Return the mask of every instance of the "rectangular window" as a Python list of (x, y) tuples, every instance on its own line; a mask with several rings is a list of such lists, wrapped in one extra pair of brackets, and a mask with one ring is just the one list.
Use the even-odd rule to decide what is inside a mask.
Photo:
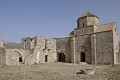
[(48, 62), (48, 55), (45, 55), (45, 62)]

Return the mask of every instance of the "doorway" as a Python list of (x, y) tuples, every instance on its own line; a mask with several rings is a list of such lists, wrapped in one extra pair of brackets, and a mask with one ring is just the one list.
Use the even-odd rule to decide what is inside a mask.
[(58, 62), (65, 62), (65, 57), (64, 53), (57, 53), (58, 57)]
[(48, 62), (48, 55), (45, 55), (45, 62)]
[(85, 62), (85, 53), (83, 52), (82, 51), (80, 57), (81, 61), (80, 59), (81, 62)]
[(19, 62), (22, 62), (22, 56), (19, 56)]

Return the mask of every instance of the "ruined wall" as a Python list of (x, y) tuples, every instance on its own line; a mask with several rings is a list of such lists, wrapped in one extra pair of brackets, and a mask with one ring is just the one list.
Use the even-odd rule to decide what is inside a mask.
[(4, 41), (0, 40), (0, 48), (4, 47), (3, 46), (3, 42)]
[(21, 42), (23, 50), (24, 49), (29, 49), (27, 50), (35, 48), (35, 42), (36, 44), (35, 38), (25, 37), (27, 38), (22, 38)]
[[(38, 54), (31, 53), (28, 55), (27, 56), (25, 59), (25, 64), (36, 64), (37, 62), (37, 57), (36, 59), (37, 55)], [(39, 62), (38, 61), (38, 63), (39, 63)]]
[(16, 53), (14, 49), (6, 49), (6, 65), (19, 65), (19, 54), (17, 52)]
[(39, 50), (39, 62), (41, 63), (45, 62), (45, 56), (47, 56), (47, 62), (53, 62), (57, 61), (57, 57), (56, 46), (56, 40), (54, 39), (50, 39), (42, 37), (38, 37), (37, 40), (37, 45), (36, 50), (37, 48), (36, 52), (38, 53)]
[(6, 63), (6, 54), (4, 48), (0, 48), (0, 65), (5, 65)]
[[(30, 51), (29, 50), (17, 49), (5, 49), (6, 59), (6, 65), (14, 65), (25, 64), (26, 58), (30, 55)], [(20, 59), (21, 57), (21, 61)]]
[[(28, 43), (30, 43), (29, 47), (30, 45), (31, 47), (29, 50), (31, 51), (27, 58), (25, 59), (25, 63), (28, 64), (45, 63), (43, 62), (53, 62), (57, 61), (56, 45), (56, 40), (52, 39), (44, 38), (46, 37), (37, 36), (33, 38), (29, 38), (31, 39), (28, 41), (32, 41)], [(46, 58), (46, 60), (48, 61), (45, 61), (45, 58)], [(47, 59), (46, 57), (44, 56), (47, 56)]]
[(96, 36), (96, 58), (97, 64), (114, 64), (114, 58), (113, 45), (113, 32), (112, 31), (108, 31), (108, 32), (97, 33)]

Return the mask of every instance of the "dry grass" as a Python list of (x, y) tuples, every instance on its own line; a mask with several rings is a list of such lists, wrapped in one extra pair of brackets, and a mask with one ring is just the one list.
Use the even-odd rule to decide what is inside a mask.
[[(105, 66), (101, 65), (97, 66), (93, 65), (82, 65), (78, 64), (62, 63), (40, 63), (42, 64), (32, 65), (27, 65), (11, 66), (0, 66), (0, 80), (120, 80), (120, 65), (115, 65), (115, 67), (108, 66), (104, 65)], [(85, 68), (89, 69), (93, 69), (95, 71), (95, 75), (88, 75), (80, 74), (76, 74), (78, 70), (83, 69), (87, 69)]]

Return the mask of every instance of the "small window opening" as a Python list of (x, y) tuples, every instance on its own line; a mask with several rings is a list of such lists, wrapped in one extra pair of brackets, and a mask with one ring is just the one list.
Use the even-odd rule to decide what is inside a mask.
[(48, 52), (52, 51), (50, 50), (52, 49), (48, 49)]
[(83, 28), (84, 26), (84, 21), (83, 23)]
[(45, 55), (45, 62), (48, 62), (48, 55)]

